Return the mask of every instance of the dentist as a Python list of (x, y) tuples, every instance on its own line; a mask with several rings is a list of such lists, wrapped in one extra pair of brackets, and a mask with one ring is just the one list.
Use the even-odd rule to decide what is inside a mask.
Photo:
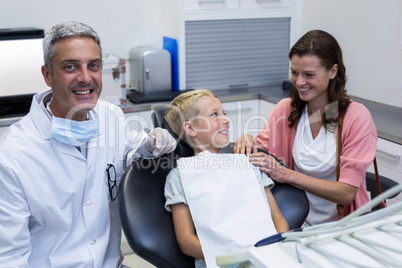
[(176, 145), (175, 141), (166, 130), (155, 128), (151, 134), (156, 140), (152, 139), (144, 132), (129, 132), (122, 109), (112, 104), (98, 99), (102, 89), (102, 53), (100, 40), (96, 32), (86, 25), (76, 22), (68, 22), (54, 26), (46, 35), (43, 41), (44, 60), (45, 64), (42, 68), (43, 77), (50, 88), (34, 96), (29, 113), (17, 123), (13, 124), (1, 138), (0, 145), (0, 267), (121, 267), (123, 258), (120, 251), (121, 230), (116, 201), (120, 179), (125, 163), (130, 164), (132, 160), (138, 157), (154, 157), (173, 151)]

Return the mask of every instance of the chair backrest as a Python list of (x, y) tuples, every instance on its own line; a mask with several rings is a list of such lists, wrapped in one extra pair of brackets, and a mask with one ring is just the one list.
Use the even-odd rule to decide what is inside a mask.
[(121, 180), (118, 197), (119, 207), (119, 212), (123, 230), (128, 243), (133, 251), (140, 257), (146, 260), (157, 267), (194, 267), (194, 258), (184, 255), (181, 251), (176, 240), (171, 213), (165, 210), (164, 206), (165, 202), (164, 191), (165, 178), (170, 170), (167, 156), (163, 156), (155, 159), (146, 159), (140, 158), (133, 162), (124, 172)]
[[(367, 189), (370, 193), (372, 199), (378, 196), (378, 191), (377, 182), (374, 174), (370, 172), (366, 172), (366, 179)], [(397, 182), (386, 177), (380, 175), (381, 190), (384, 192), (398, 184)], [(378, 206), (372, 208), (372, 210), (377, 210), (381, 208), (379, 204)], [(399, 194), (400, 193), (396, 193), (395, 195), (390, 197), (389, 199), (393, 198)]]

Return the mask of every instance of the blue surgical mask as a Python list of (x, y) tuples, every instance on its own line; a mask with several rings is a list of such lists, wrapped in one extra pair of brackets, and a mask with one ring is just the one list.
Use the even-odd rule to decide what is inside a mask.
[(57, 140), (63, 143), (70, 145), (76, 146), (80, 146), (87, 143), (92, 139), (97, 137), (100, 135), (99, 128), (99, 120), (94, 120), (76, 121), (62, 118), (54, 117), (53, 115), (52, 126), (50, 135)]

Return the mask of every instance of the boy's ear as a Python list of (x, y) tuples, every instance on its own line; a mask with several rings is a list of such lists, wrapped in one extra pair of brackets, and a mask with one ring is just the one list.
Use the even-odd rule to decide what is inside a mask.
[(196, 132), (195, 131), (191, 125), (191, 123), (187, 121), (183, 123), (183, 128), (185, 133), (190, 137), (194, 137), (196, 136)]

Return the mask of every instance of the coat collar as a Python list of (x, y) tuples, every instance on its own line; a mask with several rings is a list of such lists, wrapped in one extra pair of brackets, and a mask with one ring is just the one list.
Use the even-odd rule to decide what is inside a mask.
[[(72, 146), (59, 142), (51, 137), (50, 133), (52, 125), (52, 115), (47, 111), (46, 107), (46, 103), (51, 100), (53, 90), (49, 89), (36, 94), (33, 98), (30, 109), (31, 118), (37, 130), (41, 136), (45, 140), (49, 140), (57, 150), (61, 153), (68, 154), (81, 158), (85, 159), (78, 149)], [(89, 119), (98, 119), (98, 116), (96, 112), (96, 106), (95, 109), (89, 112)]]

